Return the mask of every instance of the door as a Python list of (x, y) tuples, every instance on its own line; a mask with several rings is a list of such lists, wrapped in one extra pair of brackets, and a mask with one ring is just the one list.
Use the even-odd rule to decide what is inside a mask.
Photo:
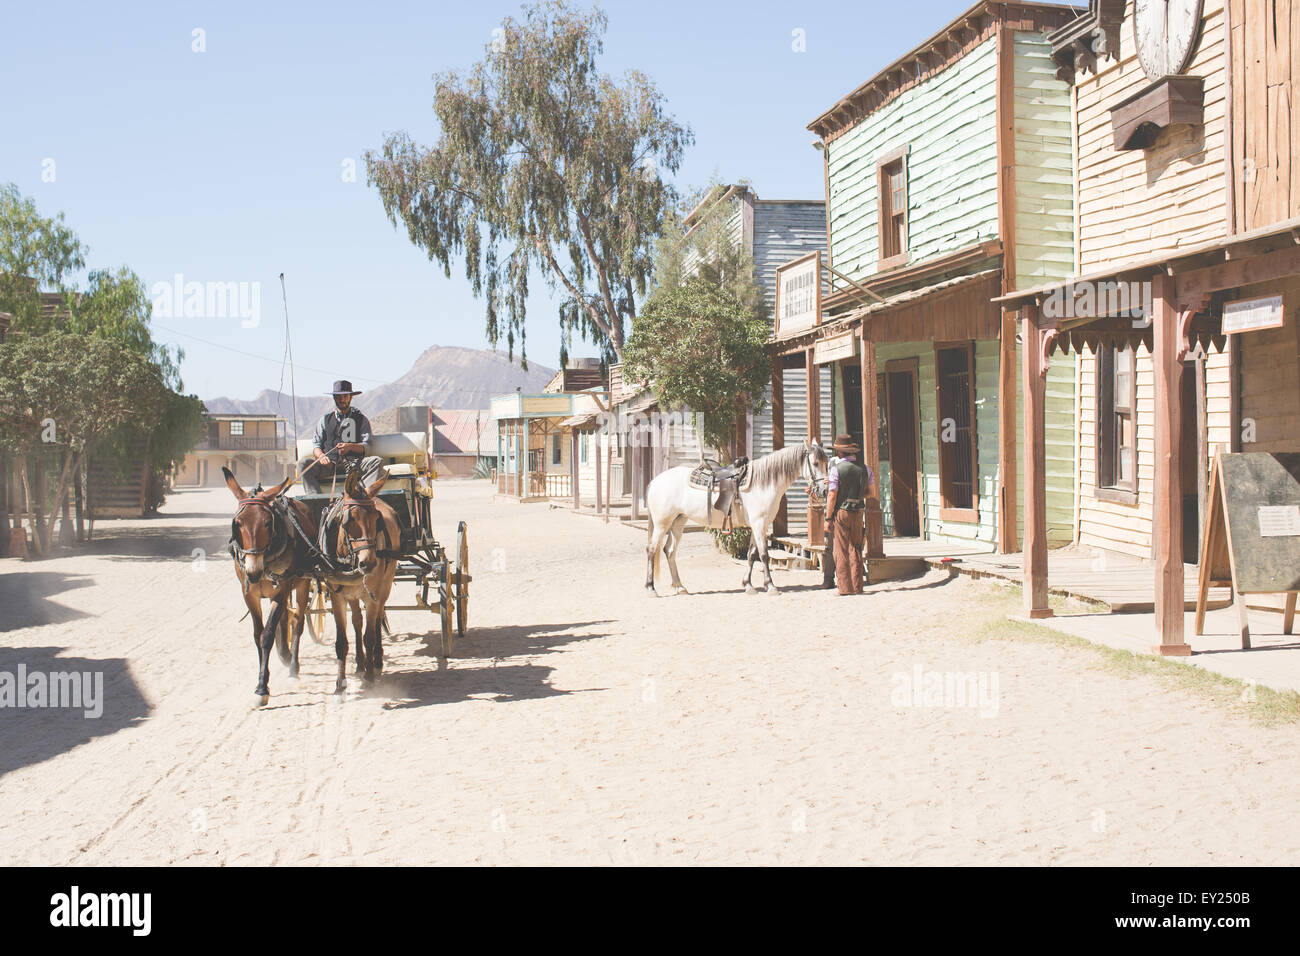
[(1183, 561), (1188, 564), (1197, 564), (1199, 560), (1201, 498), (1206, 494), (1207, 459), (1205, 405), (1204, 359), (1191, 359), (1184, 364), (1180, 397), (1182, 411), (1180, 445), (1182, 489)]
[(886, 370), (888, 397), (888, 426), (890, 450), (890, 492), (894, 534), (903, 537), (918, 537), (921, 532), (920, 526), (918, 472), (917, 366), (915, 358), (896, 365), (888, 362)]
[(863, 448), (862, 398), (861, 389), (862, 383), (860, 365), (856, 359), (843, 362), (839, 368), (845, 420), (843, 424), (844, 431), (849, 434), (854, 442)]

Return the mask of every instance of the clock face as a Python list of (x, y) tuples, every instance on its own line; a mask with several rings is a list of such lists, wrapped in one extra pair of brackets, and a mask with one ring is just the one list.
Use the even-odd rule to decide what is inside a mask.
[(1186, 67), (1191, 57), (1200, 26), (1202, 16), (1203, 0), (1134, 0), (1134, 33), (1139, 59), (1144, 71), (1150, 79), (1155, 80), (1179, 73)]

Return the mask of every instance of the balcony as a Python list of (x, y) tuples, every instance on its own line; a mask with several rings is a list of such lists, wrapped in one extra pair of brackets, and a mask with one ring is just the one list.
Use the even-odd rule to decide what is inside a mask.
[(209, 438), (199, 441), (194, 447), (194, 451), (215, 450), (244, 451), (258, 451), (281, 450), (288, 448), (287, 436), (223, 436), (217, 439)]

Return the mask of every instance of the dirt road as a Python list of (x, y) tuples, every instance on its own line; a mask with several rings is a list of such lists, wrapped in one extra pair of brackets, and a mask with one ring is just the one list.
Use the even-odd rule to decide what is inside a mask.
[[(70, 710), (0, 709), (0, 864), (483, 863), (973, 863), (1300, 864), (1300, 832), (1292, 825), (1300, 745), (1295, 729), (1255, 726), (1200, 697), (1099, 670), (1091, 652), (977, 637), (1006, 611), (1006, 594), (991, 585), (937, 576), (875, 588), (864, 597), (838, 598), (807, 573), (776, 572), (785, 594), (746, 596), (738, 590), (740, 571), (701, 534), (686, 535), (679, 564), (690, 595), (650, 600), (642, 590), (644, 533), (540, 506), (493, 505), (487, 483), (443, 481), (435, 501), (435, 531), (449, 541), (459, 518), (469, 522), (473, 570), (471, 630), (444, 670), (423, 637), (438, 623), (432, 614), (396, 612), (383, 681), (333, 697), (333, 648), (306, 643), (300, 681), (273, 661), (270, 706), (251, 709), (257, 659), (224, 543), (233, 503), (226, 490), (179, 492), (156, 520), (106, 524), (91, 554), (33, 563), (0, 562), (0, 670), (89, 670), (104, 674), (104, 712), (97, 720)], [(937, 681), (981, 691), (974, 701), (926, 693)]]

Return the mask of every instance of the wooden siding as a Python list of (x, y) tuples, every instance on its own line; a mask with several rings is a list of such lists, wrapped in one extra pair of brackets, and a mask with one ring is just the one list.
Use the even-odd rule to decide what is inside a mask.
[[(1136, 350), (1137, 405), (1136, 416), (1138, 498), (1135, 505), (1098, 499), (1096, 492), (1096, 354), (1087, 348), (1079, 358), (1078, 449), (1079, 524), (1077, 540), (1080, 545), (1091, 546), (1147, 558), (1151, 556), (1155, 439), (1153, 421), (1155, 412), (1154, 365), (1150, 354), (1143, 345)], [(1206, 358), (1206, 423), (1208, 454), (1201, 467), (1208, 469), (1217, 447), (1222, 446), (1228, 451), (1231, 438), (1229, 365), (1227, 353), (1211, 350)], [(1184, 409), (1184, 414), (1195, 414), (1195, 409)]]
[(1233, 189), (1237, 231), (1247, 231), (1300, 215), (1300, 122), (1293, 118), (1300, 101), (1300, 6), (1290, 0), (1231, 0), (1231, 56)]
[(947, 69), (909, 89), (828, 145), (831, 259), (836, 269), (858, 280), (876, 272), (878, 238), (877, 157), (901, 146), (911, 146), (907, 162), (908, 206), (908, 248), (912, 264), (997, 236), (997, 166), (995, 113), (996, 73), (996, 40), (989, 38)]
[[(783, 377), (785, 443), (787, 447), (802, 442), (808, 433), (807, 418), (806, 374), (803, 368), (785, 369)], [(786, 493), (788, 530), (790, 534), (802, 534), (807, 526), (807, 501), (806, 484), (800, 479)], [(820, 372), (821, 435), (825, 445), (833, 438), (833, 405), (830, 367), (822, 365)], [(758, 439), (756, 434), (755, 456), (768, 453), (758, 450)], [(770, 413), (767, 428), (767, 439), (770, 452)], [(758, 422), (757, 415), (755, 423), (757, 434)]]
[(1281, 285), (1250, 287), (1240, 290), (1242, 298), (1283, 293), (1286, 312), (1286, 324), (1279, 328), (1246, 333), (1236, 336), (1241, 353), (1241, 417), (1253, 426), (1255, 442), (1241, 445), (1241, 451), (1300, 451), (1300, 334), (1296, 327), (1300, 320), (1300, 277), (1294, 277)]
[[(1074, 541), (1075, 474), (1077, 420), (1077, 355), (1058, 351), (1052, 356), (1047, 375), (1045, 397), (1045, 428), (1047, 511), (1046, 511), (1048, 547), (1066, 546)], [(1024, 545), (1024, 457), (1025, 453), (1023, 399), (1019, 390), (1021, 379), (1021, 349), (1017, 349), (1017, 364), (1014, 379), (1017, 384), (1016, 444), (1017, 542)]]
[(1176, 125), (1161, 132), (1150, 149), (1122, 151), (1114, 147), (1110, 108), (1151, 84), (1138, 62), (1133, 35), (1133, 2), (1129, 0), (1120, 34), (1119, 60), (1101, 59), (1098, 74), (1077, 76), (1078, 195), (1079, 199), (1079, 270), (1086, 272), (1137, 257), (1172, 251), (1226, 235), (1224, 18), (1223, 0), (1205, 0), (1200, 38), (1186, 73), (1204, 78), (1203, 125)]
[(1074, 225), (1071, 97), (1069, 87), (1055, 76), (1056, 67), (1050, 57), (1051, 47), (1043, 34), (1018, 32), (1014, 34), (1015, 173), (1014, 254), (1016, 286), (1023, 288), (1070, 276), (1074, 265)]

